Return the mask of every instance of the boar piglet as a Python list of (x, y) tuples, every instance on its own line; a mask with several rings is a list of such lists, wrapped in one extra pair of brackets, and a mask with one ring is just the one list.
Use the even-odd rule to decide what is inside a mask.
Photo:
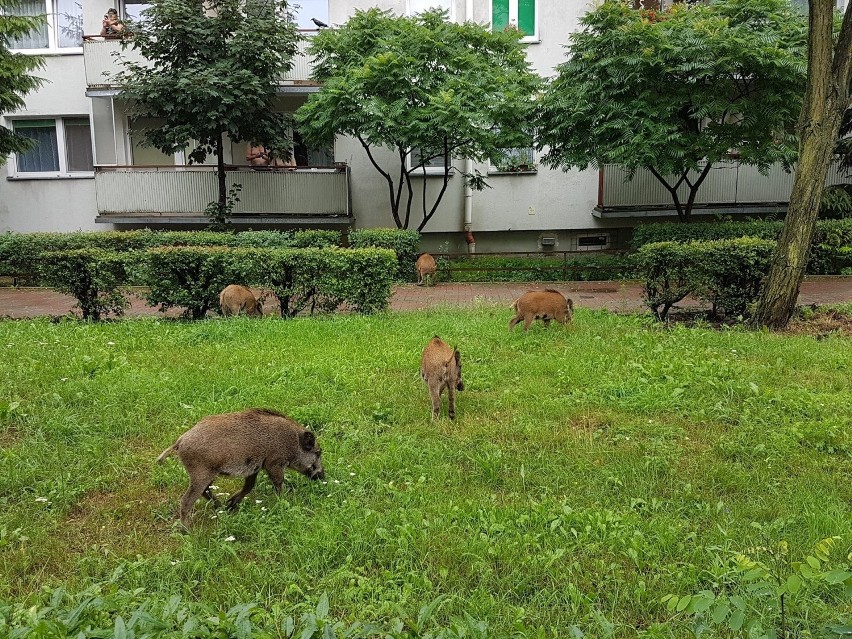
[(317, 445), (315, 435), (283, 414), (268, 409), (251, 409), (240, 412), (205, 417), (182, 436), (159, 456), (158, 463), (173, 455), (178, 457), (189, 475), (190, 485), (180, 500), (180, 519), (187, 528), (192, 508), (199, 497), (204, 496), (218, 507), (219, 503), (210, 491), (210, 485), (218, 475), (245, 477), (244, 487), (227, 501), (227, 508), (232, 511), (253, 488), (260, 470), (264, 470), (272, 482), (276, 493), (280, 493), (285, 470), (289, 468), (315, 480), (325, 478), (321, 457), (322, 451)]
[(509, 322), (510, 332), (522, 319), (524, 323), (524, 331), (528, 330), (533, 320), (541, 319), (547, 328), (552, 319), (564, 324), (571, 321), (573, 313), (573, 302), (570, 298), (566, 298), (558, 291), (551, 289), (547, 289), (543, 291), (529, 291), (514, 302), (512, 307), (516, 314)]
[(439, 416), (441, 405), (441, 395), (444, 389), (447, 389), (448, 399), (448, 413), (450, 420), (455, 418), (455, 391), (464, 391), (464, 384), (462, 378), (461, 361), (459, 351), (450, 347), (437, 336), (434, 336), (424, 350), (421, 362), (421, 377), (428, 387), (431, 398), (433, 419)]
[(416, 261), (416, 269), (418, 277), (417, 285), (430, 284), (428, 283), (434, 284), (434, 277), (437, 270), (437, 264), (433, 256), (427, 253), (423, 253)]
[(221, 291), (219, 298), (221, 315), (226, 316), (236, 316), (241, 314), (258, 317), (262, 316), (262, 303), (258, 301), (250, 289), (244, 286), (236, 284), (231, 284)]

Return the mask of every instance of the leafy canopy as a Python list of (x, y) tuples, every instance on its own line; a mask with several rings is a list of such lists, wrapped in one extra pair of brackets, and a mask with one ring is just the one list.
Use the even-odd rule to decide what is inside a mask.
[(162, 119), (162, 125), (144, 131), (146, 142), (164, 153), (173, 153), (185, 147), (191, 139), (195, 145), (188, 155), (192, 162), (203, 162), (208, 154), (215, 153), (223, 133), (233, 140), (258, 142), (284, 155), (289, 147), (289, 122), (283, 114), (274, 112), (278, 78), (292, 68), (292, 60), (297, 51), (299, 36), (286, 0), (154, 0), (141, 22), (130, 24), (125, 45), (135, 48), (147, 62), (124, 61), (125, 71), (119, 76), (124, 97), (130, 100), (131, 115)]
[(571, 35), (567, 60), (557, 68), (557, 76), (541, 101), (538, 144), (547, 151), (542, 160), (547, 165), (568, 169), (616, 163), (630, 169), (649, 168), (661, 175), (684, 175), (707, 162), (710, 166), (736, 150), (741, 162), (765, 169), (775, 162), (791, 163), (797, 151), (793, 129), (801, 107), (806, 71), (807, 23), (786, 0), (721, 0), (708, 5), (677, 4), (667, 12), (635, 11), (619, 1), (609, 0), (583, 18), (581, 30)]
[[(412, 197), (410, 177), (434, 158), (465, 157), (480, 161), (500, 158), (502, 148), (531, 146), (533, 96), (540, 88), (540, 79), (530, 70), (517, 30), (493, 33), (475, 23), (449, 23), (446, 12), (429, 11), (410, 17), (400, 17), (375, 9), (357, 12), (343, 27), (321, 31), (313, 40), (310, 52), (315, 57), (314, 78), (324, 86), (295, 113), (300, 132), (316, 144), (329, 144), (337, 134), (357, 138), (388, 182), (392, 213), (397, 224), (407, 229)], [(392, 150), (399, 169), (384, 169), (372, 152), (377, 146)], [(404, 219), (399, 213), (403, 183), (409, 196)], [(437, 202), (430, 208), (424, 204), (422, 228), (437, 208)], [(418, 150), (409, 166), (405, 163), (413, 148)], [(447, 167), (444, 185), (453, 168)], [(481, 180), (473, 180), (475, 186), (483, 187)]]
[[(17, 0), (0, 0), (0, 79), (0, 113), (7, 114), (23, 109), (25, 105), (24, 97), (42, 85), (45, 79), (30, 75), (43, 67), (44, 57), (9, 52), (9, 43), (16, 38), (23, 36), (42, 25), (46, 21), (46, 16), (20, 16), (15, 14), (20, 4)], [(15, 134), (13, 130), (0, 125), (0, 165), (4, 164), (10, 153), (22, 153), (32, 148), (32, 140)]]

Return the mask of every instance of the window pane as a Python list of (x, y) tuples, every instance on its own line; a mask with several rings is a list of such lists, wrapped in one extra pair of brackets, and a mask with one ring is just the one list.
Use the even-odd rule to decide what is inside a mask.
[(329, 19), (328, 0), (299, 0), (296, 4), (301, 6), (295, 9), (296, 13), (298, 28), (303, 29), (317, 30), (317, 26), (312, 22), (312, 18), (316, 18), (319, 21), (329, 25)]
[(144, 19), (142, 13), (151, 6), (149, 2), (142, 2), (126, 1), (124, 4), (124, 17), (131, 20), (140, 21)]
[(444, 9), (452, 18), (452, 0), (408, 0), (409, 15), (412, 15), (420, 13), (429, 9)]
[(36, 144), (32, 150), (23, 154), (18, 154), (16, 162), (18, 172), (59, 172), (59, 159), (55, 120), (27, 120), (14, 122), (14, 131), (24, 137), (34, 140)]
[(83, 10), (81, 2), (77, 0), (57, 0), (56, 4), (57, 8), (56, 22), (58, 29), (58, 38), (59, 47), (81, 47), (83, 34)]
[(130, 135), (132, 162), (133, 165), (153, 166), (168, 165), (175, 165), (175, 159), (173, 155), (168, 155), (163, 153), (157, 149), (149, 146), (142, 146), (144, 139), (144, 129), (159, 125), (161, 123), (155, 119), (149, 118), (140, 118), (130, 122)]
[(505, 28), (509, 23), (509, 0), (492, 0), (492, 31), (499, 31)]
[(87, 118), (67, 118), (63, 120), (65, 128), (67, 168), (69, 172), (94, 170), (90, 124)]
[(535, 6), (536, 0), (518, 0), (518, 28), (527, 36), (531, 36), (535, 35)]
[(298, 131), (293, 130), (293, 150), (295, 162), (297, 166), (330, 166), (334, 164), (334, 159), (333, 148), (317, 148), (308, 146), (302, 139)]
[[(9, 48), (14, 49), (40, 49), (49, 47), (48, 32), (48, 28), (46, 24), (42, 24), (27, 35), (16, 38), (10, 40)], [(22, 0), (10, 10), (14, 15), (25, 16), (34, 16), (45, 15), (46, 11), (45, 0)]]
[[(445, 165), (444, 156), (440, 156), (431, 158), (425, 162), (425, 168), (435, 168), (444, 169)], [(411, 167), (418, 167), (421, 171), (423, 166), (420, 166), (422, 159), (422, 154), (420, 149), (414, 148), (411, 153), (410, 156)]]

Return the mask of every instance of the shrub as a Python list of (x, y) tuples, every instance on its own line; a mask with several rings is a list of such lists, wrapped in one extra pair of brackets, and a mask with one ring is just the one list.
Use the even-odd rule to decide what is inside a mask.
[(693, 288), (694, 251), (691, 245), (675, 242), (659, 242), (642, 246), (633, 257), (636, 268), (641, 273), (644, 280), (644, 295), (646, 304), (659, 320), (664, 320), (672, 306), (687, 296)]
[(468, 282), (555, 281), (589, 281), (605, 279), (629, 279), (636, 273), (629, 255), (592, 255), (580, 257), (571, 257), (566, 260), (558, 256), (546, 257), (521, 257), (495, 256), (484, 254), (473, 257), (463, 257), (452, 260), (448, 265), (454, 270), (449, 273), (451, 281)]
[(74, 296), (85, 320), (99, 320), (106, 314), (113, 313), (121, 316), (128, 305), (125, 295), (127, 291), (127, 276), (124, 257), (120, 254), (99, 249), (79, 249), (75, 250), (46, 253), (40, 265), (40, 275), (46, 284), (57, 291)]
[(416, 280), (415, 267), (421, 235), (417, 231), (409, 230), (385, 228), (361, 229), (350, 232), (349, 236), (350, 246), (354, 248), (384, 248), (393, 250), (396, 254), (398, 263), (397, 274), (397, 279), (401, 281), (412, 281)]

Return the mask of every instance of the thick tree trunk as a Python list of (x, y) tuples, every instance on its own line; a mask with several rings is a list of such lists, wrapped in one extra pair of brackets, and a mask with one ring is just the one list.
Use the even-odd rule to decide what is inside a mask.
[(847, 107), (850, 64), (852, 57), (852, 8), (847, 9), (836, 50), (834, 50), (832, 32), (834, 3), (830, 0), (810, 0), (809, 29), (808, 78), (805, 97), (798, 125), (799, 141), (799, 156), (787, 216), (768, 274), (764, 282), (753, 319), (755, 325), (776, 329), (783, 328), (792, 317), (807, 263), (825, 181), (844, 111)]
[(227, 199), (226, 176), (224, 167), (223, 146), (223, 134), (220, 132), (216, 141), (217, 168), (218, 186), (218, 195), (219, 217), (225, 218)]

